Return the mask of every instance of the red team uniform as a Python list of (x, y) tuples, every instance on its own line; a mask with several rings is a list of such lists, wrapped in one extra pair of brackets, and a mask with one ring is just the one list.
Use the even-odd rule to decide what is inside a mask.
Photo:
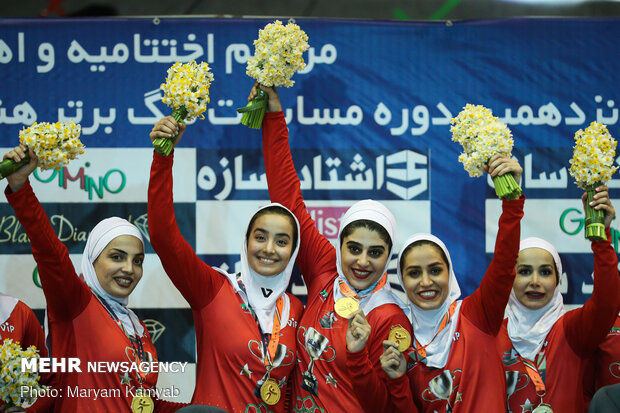
[(286, 345), (286, 353), (280, 365), (271, 371), (270, 377), (276, 380), (282, 395), (275, 405), (269, 406), (255, 394), (257, 383), (267, 372), (262, 356), (261, 334), (252, 312), (226, 275), (203, 262), (181, 235), (174, 214), (172, 187), (172, 169), (174, 153), (166, 157), (155, 153), (152, 165), (149, 191), (148, 214), (151, 243), (161, 259), (165, 271), (191, 307), (196, 330), (197, 350), (197, 370), (196, 385), (191, 404), (205, 404), (236, 412), (284, 412), (289, 410), (291, 380), (296, 360), (296, 326), (301, 317), (303, 306), (299, 299), (287, 293), (290, 303), (289, 321), (281, 327), (279, 343)]
[[(347, 366), (346, 332), (349, 322), (334, 313), (334, 295), (335, 281), (338, 276), (336, 250), (329, 240), (320, 234), (306, 209), (300, 188), (300, 181), (295, 170), (288, 142), (289, 135), (283, 112), (265, 113), (262, 127), (263, 135), (263, 153), (271, 201), (287, 206), (295, 214), (301, 225), (301, 243), (297, 262), (308, 289), (307, 303), (297, 332), (298, 361), (293, 392), (294, 412), (360, 412), (365, 408), (356, 397)], [(380, 366), (379, 358), (383, 351), (382, 341), (387, 339), (392, 325), (401, 325), (411, 331), (410, 323), (400, 307), (393, 303), (378, 305), (365, 315), (372, 328), (367, 347), (375, 371), (387, 380)]]
[(41, 357), (47, 357), (47, 350), (45, 346), (45, 338), (44, 333), (39, 322), (31, 309), (22, 302), (17, 299), (4, 294), (0, 293), (0, 343), (7, 339), (11, 339), (15, 342), (19, 342), (24, 350), (31, 345), (37, 348)]
[[(34, 258), (37, 263), (40, 277), (46, 299), (51, 341), (51, 356), (57, 358), (80, 358), (81, 372), (57, 374), (57, 386), (59, 397), (55, 399), (55, 412), (129, 412), (135, 390), (140, 387), (135, 372), (122, 377), (118, 372), (88, 372), (87, 362), (136, 362), (134, 345), (86, 284), (78, 277), (66, 247), (57, 237), (28, 181), (18, 191), (13, 192), (7, 187), (5, 194), (30, 240)], [(148, 361), (157, 362), (157, 354), (146, 328), (143, 323), (144, 334), (140, 339)], [(154, 399), (157, 411), (175, 411), (184, 405)], [(158, 372), (153, 372), (145, 376), (141, 387), (154, 388), (157, 382)]]
[[(571, 413), (584, 412), (587, 405), (583, 395), (583, 382), (588, 358), (592, 356), (609, 331), (618, 313), (618, 297), (620, 293), (620, 282), (617, 269), (617, 257), (609, 240), (590, 243), (594, 254), (594, 288), (592, 296), (582, 307), (568, 312), (561, 316), (550, 329), (537, 356), (533, 361), (544, 383), (545, 393), (542, 398), (537, 394), (534, 382), (530, 378), (523, 362), (514, 348), (508, 333), (506, 320), (498, 337), (498, 348), (503, 361), (509, 388), (508, 403), (510, 411), (514, 413), (530, 412), (542, 402), (550, 405), (554, 412)], [(610, 230), (606, 229), (607, 235), (610, 240)]]
[[(12, 339), (14, 343), (18, 342), (23, 350), (33, 345), (38, 350), (40, 357), (49, 357), (45, 345), (45, 336), (42, 328), (38, 320), (32, 310), (22, 302), (13, 297), (0, 293), (0, 346), (6, 339)], [(52, 375), (42, 373), (38, 383), (49, 386)], [(0, 408), (5, 404), (0, 400)]]
[[(494, 257), (479, 286), (472, 295), (460, 301), (453, 301), (454, 312), (451, 318), (458, 317), (453, 335), (443, 339), (452, 341), (445, 367), (428, 367), (411, 348), (404, 353), (409, 362), (407, 372), (411, 387), (403, 387), (395, 380), (391, 380), (388, 384), (394, 410), (400, 412), (410, 411), (429, 412), (500, 412), (505, 410), (505, 382), (501, 361), (495, 350), (496, 337), (501, 325), (507, 300), (513, 285), (520, 232), (520, 221), (523, 215), (524, 196), (520, 200), (503, 201), (503, 212), (500, 218)], [(376, 388), (376, 394), (385, 394), (375, 380), (366, 391)], [(373, 381), (367, 377), (357, 375), (355, 380), (361, 383)], [(386, 405), (387, 401), (377, 401), (378, 405)], [(404, 246), (414, 243), (409, 240)]]
[(606, 386), (620, 383), (620, 317), (617, 317), (613, 326), (604, 340), (599, 346), (594, 357), (594, 370), (595, 374), (594, 381), (594, 391)]

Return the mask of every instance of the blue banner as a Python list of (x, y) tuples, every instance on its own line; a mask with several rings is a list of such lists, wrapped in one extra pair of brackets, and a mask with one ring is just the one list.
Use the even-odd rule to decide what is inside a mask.
[[(514, 154), (524, 168), (522, 187), (529, 201), (558, 199), (581, 215), (580, 192), (567, 173), (576, 131), (595, 121), (607, 124), (612, 136), (619, 136), (618, 123), (620, 57), (616, 53), (620, 30), (619, 19), (543, 19), (539, 18), (432, 23), (297, 19), (296, 23), (309, 35), (310, 50), (304, 55), (308, 68), (294, 76), (295, 86), (278, 90), (289, 125), (293, 154), (307, 200), (352, 202), (366, 198), (395, 202), (403, 216), (414, 203), (430, 202), (430, 212), (417, 219), (448, 245), (464, 295), (470, 294), (478, 285), (492, 253), (489, 202), (497, 197), (486, 178), (470, 178), (457, 160), (461, 147), (451, 140), (450, 121), (466, 103), (485, 105), (512, 129), (515, 142)], [(88, 151), (99, 148), (150, 148), (149, 133), (155, 121), (172, 111), (162, 103), (159, 88), (173, 62), (193, 59), (209, 63), (215, 79), (210, 90), (211, 99), (204, 119), (191, 122), (179, 147), (197, 149), (185, 157), (190, 175), (174, 176), (185, 206), (199, 201), (233, 203), (267, 199), (260, 132), (241, 125), (235, 108), (244, 106), (253, 81), (245, 75), (245, 64), (253, 53), (253, 41), (269, 19), (134, 18), (130, 19), (0, 20), (0, 74), (4, 84), (0, 96), (0, 146), (7, 148), (17, 145), (19, 130), (33, 122), (72, 120), (82, 125), (82, 140)], [(102, 154), (98, 163), (107, 165), (111, 181), (116, 170), (141, 169), (145, 175), (135, 184), (143, 190), (139, 206), (111, 209), (115, 201), (128, 204), (118, 182), (90, 181), (90, 196), (81, 202), (99, 203), (102, 198), (93, 189), (105, 190), (106, 203), (94, 215), (144, 211), (150, 161), (147, 155), (129, 165)], [(556, 244), (561, 254), (576, 254), (581, 264), (572, 267), (574, 258), (567, 259), (567, 275), (585, 281), (592, 266), (589, 245), (572, 227), (565, 231), (559, 219), (547, 219), (544, 226), (526, 223), (542, 212), (528, 208), (522, 235), (556, 239), (561, 235), (577, 240), (569, 249)], [(581, 282), (570, 283), (564, 301), (580, 305), (589, 297)], [(62, 204), (65, 177), (58, 175), (46, 184)], [(400, 241), (420, 228), (404, 223), (398, 229)], [(207, 230), (192, 222), (184, 222), (188, 236)], [(90, 209), (59, 204), (57, 212)], [(240, 227), (229, 231), (243, 231), (247, 216), (239, 217)], [(9, 254), (22, 249), (11, 246), (0, 253)], [(610, 182), (612, 198), (620, 180)], [(238, 248), (212, 255), (238, 254)], [(182, 215), (197, 220), (189, 211)]]

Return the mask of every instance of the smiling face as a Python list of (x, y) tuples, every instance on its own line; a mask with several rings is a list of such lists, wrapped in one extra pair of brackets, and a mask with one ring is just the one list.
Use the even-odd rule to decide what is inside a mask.
[(539, 248), (528, 248), (519, 252), (516, 268), (516, 277), (513, 285), (513, 289), (517, 300), (527, 308), (531, 310), (536, 310), (541, 308), (548, 304), (552, 298), (557, 285), (558, 277), (554, 261), (552, 255), (546, 250)]
[(247, 245), (247, 256), (250, 267), (257, 273), (263, 276), (273, 276), (283, 272), (288, 264), (293, 252), (294, 244), (293, 226), (289, 217), (279, 214), (269, 213), (258, 216), (254, 221), (248, 234)]
[(449, 286), (450, 274), (448, 264), (445, 259), (440, 248), (436, 244), (423, 243), (407, 250), (401, 264), (401, 271), (403, 279), (403, 284), (409, 300), (418, 307), (424, 310), (431, 310), (440, 307), (446, 299), (449, 293)]
[(109, 294), (118, 298), (125, 298), (134, 290), (141, 278), (143, 273), (144, 248), (142, 242), (136, 237), (129, 235), (122, 235), (113, 239), (104, 249), (93, 263), (94, 269), (101, 287)]
[(361, 290), (368, 288), (379, 280), (381, 276), (389, 258), (389, 247), (378, 232), (364, 227), (356, 228), (343, 238), (341, 246), (341, 267), (344, 275), (349, 283), (354, 289)]

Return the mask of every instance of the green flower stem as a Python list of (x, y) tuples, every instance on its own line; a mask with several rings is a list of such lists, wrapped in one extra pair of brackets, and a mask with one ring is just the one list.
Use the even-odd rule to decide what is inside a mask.
[[(170, 155), (174, 146), (177, 137), (176, 135), (170, 138), (158, 138), (154, 139), (152, 143), (156, 151), (160, 154), (166, 156)], [(184, 119), (186, 118), (188, 113), (187, 109), (183, 105), (181, 107), (174, 109), (172, 113), (172, 117), (179, 123), (184, 123)]]
[(596, 182), (596, 184), (590, 185), (586, 188), (587, 196), (586, 208), (585, 237), (592, 241), (605, 241), (606, 239), (604, 219), (605, 221), (604, 211), (595, 209), (589, 205), (594, 199), (596, 192), (595, 188), (601, 184)]
[(504, 174), (506, 175), (498, 176), (494, 177), (493, 180), (497, 196), (501, 199), (510, 200), (518, 199), (521, 195), (521, 189), (515, 180), (512, 174)]
[(25, 158), (20, 161), (21, 162), (16, 162), (12, 159), (6, 159), (0, 162), (0, 179), (4, 178), (11, 174), (23, 166), (29, 163), (30, 159), (29, 155), (27, 152)]
[(245, 107), (236, 109), (238, 113), (242, 113), (241, 123), (251, 128), (260, 129), (262, 125), (262, 121), (267, 108), (268, 96), (264, 91), (259, 89), (257, 94), (252, 101), (249, 102)]

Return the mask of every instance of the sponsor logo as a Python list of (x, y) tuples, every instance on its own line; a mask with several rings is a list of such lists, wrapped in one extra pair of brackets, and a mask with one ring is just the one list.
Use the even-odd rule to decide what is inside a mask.
[(315, 225), (317, 229), (322, 235), (331, 240), (337, 239), (340, 222), (342, 217), (348, 209), (348, 207), (307, 207), (307, 211), (315, 222)]
[(106, 193), (115, 194), (120, 193), (124, 188), (126, 184), (126, 175), (119, 169), (109, 169), (103, 176), (93, 177), (86, 173), (86, 168), (90, 167), (90, 162), (86, 162), (84, 166), (79, 168), (76, 174), (72, 175), (67, 166), (65, 166), (59, 170), (55, 170), (41, 171), (37, 168), (34, 173), (34, 177), (40, 182), (45, 183), (57, 182), (58, 186), (67, 189), (70, 182), (77, 182), (82, 190), (88, 193), (89, 200), (93, 200), (93, 193), (100, 199), (103, 199)]
[[(567, 208), (562, 213), (559, 222), (562, 232), (570, 236), (581, 235), (585, 225), (585, 217), (583, 211), (576, 208)], [(610, 230), (612, 239), (612, 245), (617, 252), (619, 250), (620, 236), (620, 231), (612, 227)]]
[[(295, 150), (293, 154), (300, 177), (301, 188), (306, 200), (343, 199), (395, 199), (410, 200), (415, 198), (428, 199), (429, 157), (428, 152), (422, 153), (407, 149), (389, 153), (381, 153), (369, 148), (339, 149), (305, 149)], [(199, 150), (197, 154), (199, 167), (196, 180), (199, 199), (229, 200), (234, 199), (264, 199), (268, 188), (262, 157), (255, 149), (240, 149), (216, 151)]]

